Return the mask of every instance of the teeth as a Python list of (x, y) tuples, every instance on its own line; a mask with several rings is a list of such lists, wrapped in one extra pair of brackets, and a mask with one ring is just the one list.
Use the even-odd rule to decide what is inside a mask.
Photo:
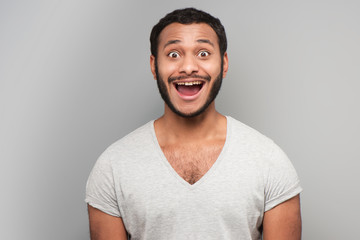
[(200, 81), (196, 81), (192, 82), (179, 82), (175, 84), (180, 85), (184, 85), (186, 86), (199, 85), (203, 83)]

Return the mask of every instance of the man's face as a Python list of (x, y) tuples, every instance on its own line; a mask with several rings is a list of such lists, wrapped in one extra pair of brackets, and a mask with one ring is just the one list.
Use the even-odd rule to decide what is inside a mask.
[(151, 55), (151, 67), (154, 77), (157, 81), (160, 93), (167, 106), (174, 112), (180, 116), (185, 117), (193, 117), (198, 115), (205, 111), (215, 98), (221, 86), (222, 79), (226, 74), (228, 66), (227, 55), (221, 56), (217, 36), (214, 30), (208, 25), (203, 23), (186, 25), (178, 23), (172, 23), (163, 29), (159, 37), (158, 53), (157, 58)]

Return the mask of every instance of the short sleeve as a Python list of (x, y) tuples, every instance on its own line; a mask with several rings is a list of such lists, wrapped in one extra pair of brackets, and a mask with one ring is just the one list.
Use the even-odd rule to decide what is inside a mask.
[(86, 195), (85, 202), (86, 202), (93, 207), (98, 209), (112, 216), (121, 217), (116, 195), (114, 179), (113, 170), (111, 164), (110, 152), (105, 151), (99, 158), (96, 163), (91, 172), (86, 185)]
[(295, 169), (285, 153), (276, 145), (274, 143), (274, 146), (271, 157), (268, 162), (266, 174), (265, 179), (265, 212), (273, 208), (279, 204), (299, 194), (302, 190), (298, 176)]

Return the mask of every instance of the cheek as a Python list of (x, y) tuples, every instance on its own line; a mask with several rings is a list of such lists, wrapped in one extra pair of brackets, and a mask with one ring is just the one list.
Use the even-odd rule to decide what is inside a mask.
[(201, 70), (202, 69), (207, 73), (210, 75), (215, 75), (217, 76), (221, 70), (221, 61), (213, 60), (215, 61), (205, 61), (200, 63), (199, 66), (201, 66)]
[(206, 74), (210, 76), (212, 81), (220, 74), (221, 69), (220, 67), (216, 67), (212, 66), (213, 67), (210, 67), (206, 69), (203, 70), (207, 73)]
[(170, 76), (174, 74), (176, 74), (176, 70), (178, 69), (175, 63), (169, 63), (165, 61), (159, 61), (158, 64), (158, 71), (160, 75), (167, 79)]

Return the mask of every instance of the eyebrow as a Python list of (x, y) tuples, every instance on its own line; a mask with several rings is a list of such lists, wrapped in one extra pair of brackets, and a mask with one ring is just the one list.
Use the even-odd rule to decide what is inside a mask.
[(206, 39), (201, 39), (197, 40), (197, 42), (202, 43), (207, 43), (213, 46), (214, 48), (214, 45), (210, 40)]
[[(202, 43), (206, 43), (212, 45), (214, 48), (214, 45), (210, 40), (206, 39), (199, 39), (195, 42)], [(169, 45), (174, 44), (181, 42), (181, 40), (169, 40), (164, 46), (163, 48), (165, 48)]]
[(175, 44), (181, 42), (180, 40), (169, 40), (164, 46), (163, 48), (165, 49), (168, 45)]

